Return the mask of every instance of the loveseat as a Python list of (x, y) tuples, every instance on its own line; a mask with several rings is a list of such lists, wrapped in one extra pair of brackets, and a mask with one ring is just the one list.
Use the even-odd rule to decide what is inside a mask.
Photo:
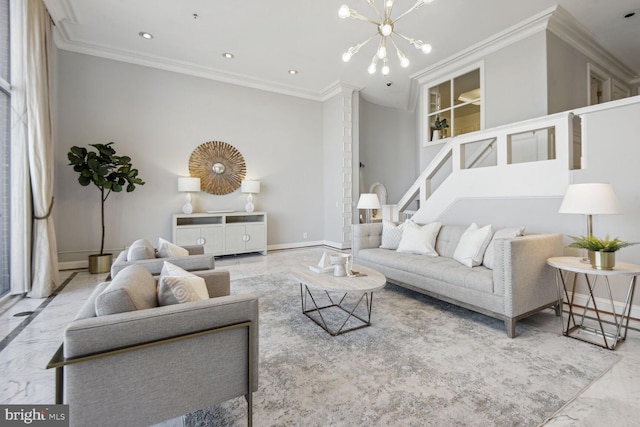
[(400, 252), (396, 250), (382, 248), (383, 223), (352, 224), (352, 253), (354, 263), (373, 268), (385, 275), (389, 282), (463, 307), (504, 321), (507, 335), (512, 338), (516, 336), (516, 321), (546, 308), (554, 307), (559, 315), (558, 296), (553, 269), (546, 264), (548, 257), (561, 256), (563, 247), (561, 234), (531, 234), (514, 237), (492, 239), (492, 244), (485, 249), (491, 251), (493, 260), (492, 269), (483, 264), (469, 267), (454, 259), (457, 246), (468, 227), (457, 225), (441, 225), (435, 239), (435, 250), (438, 256)]
[(258, 296), (254, 294), (230, 295), (229, 272), (222, 270), (201, 271), (194, 274), (203, 278), (210, 298), (161, 306), (156, 298), (156, 284), (159, 279), (140, 266), (134, 265), (123, 269), (113, 281), (99, 284), (65, 331), (63, 345), (47, 367), (56, 369), (56, 402), (69, 404), (71, 426), (117, 426), (152, 425), (235, 397), (246, 396), (248, 403), (249, 424), (251, 424), (251, 397), (258, 385)]

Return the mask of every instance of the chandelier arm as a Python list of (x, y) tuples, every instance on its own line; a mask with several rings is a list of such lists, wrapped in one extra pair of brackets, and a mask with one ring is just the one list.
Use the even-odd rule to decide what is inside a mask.
[(380, 24), (380, 23), (375, 21), (360, 14), (354, 11), (350, 16), (351, 19), (357, 19), (366, 22), (371, 23), (377, 26), (381, 25)]
[(375, 5), (375, 1), (373, 0), (365, 0), (371, 7), (375, 12), (378, 17), (382, 22), (383, 18)]
[(418, 0), (413, 6), (399, 16), (394, 20), (393, 21), (393, 25), (403, 17), (422, 6), (423, 4), (424, 6), (424, 1), (422, 0)]
[(394, 30), (394, 32), (393, 33), (400, 37), (404, 39), (409, 43), (415, 46), (415, 44), (416, 40), (408, 37)]
[[(385, 19), (390, 19), (394, 3), (393, 0), (388, 1), (386, 0), (385, 1)], [(389, 4), (388, 8), (387, 5), (387, 4)]]

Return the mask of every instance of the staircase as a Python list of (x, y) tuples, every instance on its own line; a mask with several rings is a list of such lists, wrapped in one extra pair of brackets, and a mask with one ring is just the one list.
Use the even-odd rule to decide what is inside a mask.
[(580, 133), (579, 118), (571, 111), (556, 114), (450, 138), (397, 204), (383, 208), (383, 218), (395, 221), (403, 220), (410, 204), (417, 200), (420, 207), (413, 217), (416, 222), (425, 223), (438, 219), (455, 201), (463, 198), (524, 197), (562, 197), (570, 180), (570, 170), (580, 168)]

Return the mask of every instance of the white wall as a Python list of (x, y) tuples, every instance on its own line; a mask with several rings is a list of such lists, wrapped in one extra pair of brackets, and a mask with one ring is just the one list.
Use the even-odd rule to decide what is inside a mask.
[(384, 184), (387, 189), (389, 205), (397, 203), (418, 176), (417, 170), (419, 166), (416, 154), (417, 140), (417, 130), (416, 115), (407, 111), (384, 107), (361, 100), (360, 109), (360, 161), (366, 166), (360, 170), (361, 181), (360, 187), (363, 192), (369, 192), (371, 185), (377, 182)]
[(587, 65), (589, 61), (586, 56), (549, 31), (547, 37), (548, 110), (549, 114), (570, 110), (588, 105), (588, 86)]
[(547, 88), (546, 35), (544, 31), (526, 38), (488, 55), (484, 59), (484, 87), (485, 129), (530, 118), (542, 116), (547, 114)]
[[(156, 241), (160, 235), (171, 239), (171, 214), (180, 212), (184, 195), (177, 192), (177, 176), (188, 175), (188, 160), (193, 150), (204, 142), (218, 140), (231, 144), (243, 154), (247, 168), (247, 177), (261, 180), (263, 190), (256, 197), (256, 210), (268, 211), (268, 246), (304, 244), (302, 234), (307, 233), (307, 243), (324, 239), (323, 220), (324, 201), (317, 194), (323, 194), (323, 109), (322, 103), (64, 51), (59, 51), (55, 201), (54, 216), (61, 261), (80, 259), (99, 248), (99, 193), (95, 187), (81, 187), (65, 156), (71, 146), (114, 141), (119, 154), (130, 155), (146, 184), (130, 194), (116, 192), (109, 197), (106, 208), (107, 235), (105, 248), (119, 249), (139, 237)], [(194, 196), (197, 211), (212, 209), (243, 209), (246, 197), (238, 191), (228, 195), (218, 196), (202, 192)]]

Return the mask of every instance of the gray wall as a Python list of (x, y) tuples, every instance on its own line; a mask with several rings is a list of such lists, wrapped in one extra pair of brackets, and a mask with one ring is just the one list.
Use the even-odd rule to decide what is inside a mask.
[[(256, 209), (269, 213), (268, 245), (303, 244), (302, 233), (308, 233), (308, 241), (322, 240), (324, 200), (317, 195), (323, 194), (323, 107), (322, 103), (64, 51), (60, 51), (57, 112), (55, 205), (54, 216), (61, 261), (85, 259), (86, 253), (99, 249), (99, 193), (95, 187), (81, 187), (66, 158), (70, 146), (114, 141), (119, 154), (130, 155), (146, 184), (138, 188), (134, 194), (113, 193), (107, 201), (106, 210), (107, 233), (106, 248), (113, 249), (121, 248), (137, 238), (146, 238), (155, 242), (159, 236), (171, 238), (171, 214), (180, 212), (185, 195), (177, 192), (177, 176), (188, 175), (188, 160), (193, 150), (204, 142), (218, 140), (231, 144), (243, 154), (247, 168), (247, 177), (260, 180), (263, 188), (255, 199)], [(246, 196), (238, 191), (228, 195), (218, 196), (202, 192), (195, 195), (196, 210), (225, 209), (243, 210)]]
[(360, 161), (366, 166), (360, 170), (360, 189), (364, 192), (369, 192), (371, 185), (377, 182), (384, 184), (387, 189), (389, 205), (397, 203), (417, 177), (419, 164), (416, 154), (417, 130), (416, 115), (407, 111), (379, 106), (361, 99), (360, 108)]

